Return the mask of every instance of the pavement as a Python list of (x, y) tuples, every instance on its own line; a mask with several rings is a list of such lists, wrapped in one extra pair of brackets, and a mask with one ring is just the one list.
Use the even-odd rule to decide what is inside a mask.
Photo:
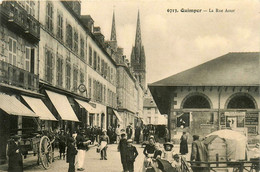
[[(91, 146), (89, 150), (86, 153), (84, 166), (85, 170), (84, 172), (122, 172), (123, 170), (120, 158), (120, 154), (117, 150), (117, 144), (109, 144), (108, 147), (107, 152), (107, 156), (108, 160), (100, 160), (100, 154), (96, 152), (96, 146)], [(56, 148), (55, 151), (55, 160), (52, 164), (51, 166), (52, 167), (47, 170), (44, 169), (41, 165), (37, 165), (37, 156), (28, 156), (28, 158), (24, 159), (24, 171), (33, 172), (63, 172), (68, 171), (68, 168), (69, 164), (65, 162), (67, 161), (65, 160), (59, 160), (58, 156), (59, 156), (58, 150)], [(144, 147), (143, 149), (140, 144), (133, 144), (135, 145), (139, 154), (135, 162), (134, 167), (136, 172), (141, 172), (142, 167), (144, 158), (143, 151)], [(0, 165), (0, 171), (7, 171), (8, 167), (6, 163), (5, 165)], [(176, 152), (179, 152), (179, 145), (175, 145), (174, 148)], [(189, 155), (187, 155), (188, 159)]]

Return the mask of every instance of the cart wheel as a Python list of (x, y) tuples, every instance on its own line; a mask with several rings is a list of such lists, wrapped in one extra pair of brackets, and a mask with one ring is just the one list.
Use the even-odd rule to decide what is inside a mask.
[(47, 136), (43, 136), (40, 140), (39, 147), (39, 158), (42, 165), (45, 169), (48, 169), (50, 166), (52, 162), (52, 148), (49, 138)]

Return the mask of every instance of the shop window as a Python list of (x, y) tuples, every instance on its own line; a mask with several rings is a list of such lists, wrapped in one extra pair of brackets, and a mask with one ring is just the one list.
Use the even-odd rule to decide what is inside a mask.
[(204, 97), (200, 95), (193, 95), (195, 96), (191, 96), (186, 99), (183, 105), (183, 108), (198, 109), (198, 108), (200, 109), (201, 108), (210, 109), (210, 104), (208, 100)]
[(230, 109), (255, 109), (255, 105), (253, 101), (250, 97), (243, 95), (238, 95), (234, 97), (229, 101), (227, 108)]
[(181, 114), (178, 118), (177, 116), (177, 127), (179, 127), (183, 126), (185, 129), (185, 127), (189, 127), (190, 123), (190, 113), (185, 113)]

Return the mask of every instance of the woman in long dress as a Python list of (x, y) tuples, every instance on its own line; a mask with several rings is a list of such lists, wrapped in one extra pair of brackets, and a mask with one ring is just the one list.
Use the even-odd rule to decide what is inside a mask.
[(183, 132), (183, 135), (181, 137), (180, 142), (181, 140), (180, 145), (180, 152), (183, 156), (184, 155), (188, 153), (188, 137), (186, 133), (187, 132)]

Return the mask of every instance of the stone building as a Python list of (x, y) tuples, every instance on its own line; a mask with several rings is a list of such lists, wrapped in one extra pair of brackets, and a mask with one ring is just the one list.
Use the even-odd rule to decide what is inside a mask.
[(173, 138), (179, 135), (181, 131), (186, 130), (191, 134), (196, 134), (204, 136), (216, 130), (227, 128), (239, 131), (247, 135), (250, 142), (255, 142), (259, 136), (260, 127), (259, 126), (259, 105), (260, 101), (259, 90), (259, 75), (260, 71), (259, 62), (259, 52), (246, 53), (240, 52), (242, 53), (229, 53), (195, 67), (156, 82), (149, 85), (153, 97), (161, 113), (168, 114), (168, 124), (172, 138)]
[[(130, 124), (133, 124), (135, 127), (140, 122), (139, 118), (142, 114), (142, 110), (143, 98), (144, 92), (142, 87), (138, 81), (134, 76), (129, 62), (123, 54), (123, 49), (118, 46), (117, 41), (116, 32), (115, 13), (113, 12), (111, 35), (111, 39), (107, 42), (109, 46), (109, 50), (112, 57), (116, 61), (117, 67), (117, 109), (118, 113), (111, 114), (111, 119), (117, 117), (120, 123), (125, 127)], [(111, 125), (113, 120), (110, 120)]]
[(164, 115), (160, 114), (160, 113), (152, 97), (146, 97), (144, 98), (143, 109), (143, 114), (142, 119), (144, 122), (144, 124), (163, 125), (167, 125), (167, 115)]
[[(26, 102), (27, 98), (41, 101), (43, 95), (39, 93), (39, 74), (38, 67), (39, 65), (38, 60), (38, 55), (40, 35), (40, 25), (38, 22), (39, 15), (38, 10), (39, 5), (38, 1), (3, 1), (0, 6), (0, 38), (0, 85), (1, 89), (0, 94), (0, 133), (1, 137), (0, 152), (0, 164), (6, 161), (6, 144), (11, 135), (16, 134), (23, 134), (27, 131), (33, 131), (38, 129), (38, 126), (34, 123), (34, 119), (38, 118), (40, 114), (36, 114)], [(42, 106), (39, 107), (41, 110)]]
[[(59, 121), (57, 124), (51, 123), (55, 129), (57, 127), (71, 130), (88, 125), (106, 128), (106, 124), (107, 106), (116, 107), (116, 68), (115, 63), (104, 48), (104, 38), (99, 29), (94, 27), (94, 21), (89, 15), (83, 16), (80, 15), (81, 8), (80, 1), (41, 1), (40, 6), (41, 16), (40, 14), (41, 32), (41, 40), (39, 45), (40, 67), (39, 65), (40, 83), (40, 91), (48, 97), (45, 102)], [(63, 102), (63, 104), (57, 102)]]

